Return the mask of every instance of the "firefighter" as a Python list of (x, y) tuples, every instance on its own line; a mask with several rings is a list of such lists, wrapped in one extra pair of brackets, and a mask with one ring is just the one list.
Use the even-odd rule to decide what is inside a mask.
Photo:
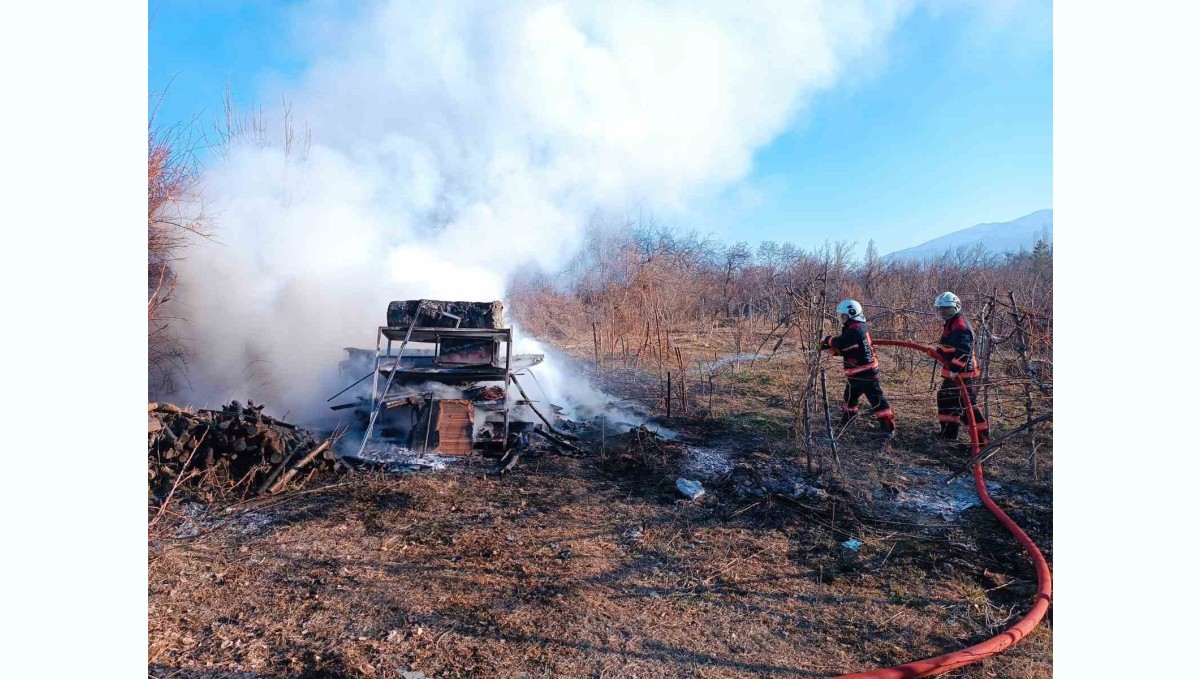
[[(943, 292), (934, 301), (934, 309), (944, 322), (942, 335), (936, 350), (941, 357), (947, 361), (949, 367), (943, 366), (942, 373), (943, 381), (937, 395), (938, 419), (941, 438), (947, 441), (956, 441), (961, 425), (969, 425), (955, 376), (961, 377), (972, 404), (976, 403), (974, 386), (980, 373), (977, 359), (974, 354), (974, 333), (972, 327), (962, 312), (961, 300), (951, 292)], [(977, 405), (973, 410), (980, 447), (988, 443), (988, 425)]]
[(882, 427), (885, 447), (894, 436), (896, 427), (893, 413), (880, 385), (880, 376), (876, 354), (862, 312), (862, 306), (856, 300), (844, 300), (837, 305), (837, 312), (844, 326), (839, 336), (826, 336), (820, 343), (819, 348), (841, 356), (847, 381), (844, 393), (841, 422), (843, 426), (857, 415), (860, 397), (865, 395)]

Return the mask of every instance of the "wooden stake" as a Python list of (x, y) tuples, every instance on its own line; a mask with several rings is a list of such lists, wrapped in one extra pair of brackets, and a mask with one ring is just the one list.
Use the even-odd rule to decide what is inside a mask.
[(812, 440), (809, 422), (809, 401), (807, 392), (803, 395), (802, 414), (802, 431), (803, 435), (806, 460), (806, 470), (810, 475), (812, 472), (812, 458), (811, 454), (812, 448)]
[(669, 370), (667, 374), (666, 403), (666, 417), (671, 419), (672, 405), (672, 374)]
[[(1033, 421), (1032, 382), (1034, 378), (1029, 352), (1032, 334), (1028, 317), (1020, 313), (1014, 294), (1010, 289), (1008, 294), (1012, 307), (1010, 312), (1016, 324), (1017, 330), (1017, 348), (1027, 374), (1027, 379), (1024, 385), (1024, 393), (1026, 425)], [(1030, 467), (1032, 476), (1036, 481), (1038, 472), (1036, 454), (1036, 434), (1031, 432), (1030, 437)]]
[(824, 406), (825, 420), (827, 427), (827, 433), (829, 437), (832, 456), (839, 471), (841, 470), (836, 444), (836, 438), (834, 434), (829, 409), (829, 403), (827, 393), (825, 368), (820, 368), (820, 375), (822, 394)]

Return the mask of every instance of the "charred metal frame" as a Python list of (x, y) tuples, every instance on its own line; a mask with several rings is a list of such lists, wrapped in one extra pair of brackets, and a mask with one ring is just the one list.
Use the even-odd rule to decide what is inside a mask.
[[(511, 328), (490, 329), (421, 327), (417, 326), (421, 311), (420, 306), (409, 328), (378, 326), (374, 360), (371, 396), (371, 413), (359, 451), (360, 455), (372, 437), (377, 418), (395, 376), (402, 371), (410, 375), (426, 374), (433, 380), (440, 375), (473, 376), (481, 380), (491, 378), (504, 383), (503, 435), (501, 440), (507, 442), (510, 429), (510, 413), (512, 400), (508, 395), (512, 377), (513, 333)], [(436, 367), (436, 348), (440, 348), (441, 337), (490, 339), (495, 343), (504, 342), (504, 367), (495, 366), (495, 357), (489, 366)], [(435, 347), (435, 365), (427, 369), (415, 368), (403, 369), (400, 364), (405, 348), (413, 341), (421, 343), (433, 343)], [(380, 373), (386, 363), (386, 359), (392, 360), (387, 380), (381, 393), (378, 385)], [(392, 356), (393, 341), (403, 339), (397, 354)]]

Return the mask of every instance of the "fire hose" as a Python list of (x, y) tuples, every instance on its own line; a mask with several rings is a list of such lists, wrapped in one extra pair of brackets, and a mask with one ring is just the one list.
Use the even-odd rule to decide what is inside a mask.
[[(1046, 560), (1036, 545), (1017, 524), (993, 502), (986, 488), (981, 465), (975, 464), (973, 468), (974, 483), (978, 496), (987, 509), (1022, 546), (1034, 566), (1038, 583), (1037, 594), (1032, 607), (1021, 619), (1000, 634), (968, 647), (938, 656), (901, 665), (839, 676), (835, 679), (907, 679), (938, 675), (997, 654), (1011, 647), (1031, 632), (1040, 622), (1048, 610), (1051, 596), (1051, 573)], [(970, 396), (961, 376), (955, 375), (954, 380), (958, 387), (970, 434), (972, 458), (977, 457), (981, 450)], [(950, 367), (936, 351), (924, 345), (897, 340), (879, 339), (872, 342), (877, 345), (901, 347), (918, 350), (932, 357), (945, 367)]]

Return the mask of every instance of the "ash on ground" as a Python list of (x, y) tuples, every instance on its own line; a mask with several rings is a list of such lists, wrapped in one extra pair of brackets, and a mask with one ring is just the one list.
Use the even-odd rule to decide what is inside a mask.
[(402, 473), (422, 471), (436, 471), (445, 469), (447, 465), (465, 458), (440, 456), (434, 453), (419, 452), (400, 445), (373, 442), (360, 452), (355, 448), (351, 451), (340, 451), (339, 456), (345, 463), (356, 469), (372, 469), (395, 473)]
[(253, 537), (266, 532), (277, 521), (270, 511), (246, 510), (231, 513), (227, 511), (215, 510), (204, 503), (196, 502), (182, 502), (175, 509), (175, 513), (181, 520), (173, 535), (174, 539), (189, 539), (198, 537), (207, 532), (222, 529), (237, 537)]
[[(947, 485), (944, 481), (946, 475), (944, 471), (913, 467), (900, 470), (894, 484), (876, 490), (874, 494), (877, 504), (890, 505), (900, 512), (925, 516), (935, 516), (947, 522), (960, 522), (964, 511), (981, 503), (975, 490), (973, 480), (968, 476), (959, 477)], [(998, 483), (986, 481), (988, 492), (994, 492), (1000, 488)]]
[(699, 478), (703, 480), (709, 480), (726, 475), (734, 469), (734, 464), (729, 457), (734, 451), (727, 449), (686, 446), (686, 456), (680, 463), (681, 472), (690, 478)]

